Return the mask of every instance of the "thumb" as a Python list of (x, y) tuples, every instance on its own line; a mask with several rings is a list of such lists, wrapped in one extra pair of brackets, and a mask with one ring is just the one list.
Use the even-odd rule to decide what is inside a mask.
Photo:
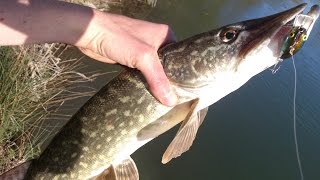
[(147, 82), (150, 88), (151, 93), (163, 104), (169, 106), (174, 106), (177, 102), (177, 97), (175, 93), (170, 86), (169, 80), (168, 79), (165, 74), (157, 53), (147, 53), (135, 64), (136, 68), (140, 70), (146, 79)]

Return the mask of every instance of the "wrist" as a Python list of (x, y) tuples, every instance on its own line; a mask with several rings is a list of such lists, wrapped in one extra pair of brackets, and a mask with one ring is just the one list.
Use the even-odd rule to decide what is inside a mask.
[(113, 27), (113, 23), (110, 18), (110, 14), (94, 9), (92, 9), (92, 13), (90, 21), (85, 29), (83, 29), (82, 33), (79, 39), (73, 45), (84, 48), (97, 50), (99, 48), (97, 47), (93, 47), (101, 44), (100, 40), (104, 40), (104, 38), (99, 38), (103, 36), (105, 37), (109, 37), (113, 34), (111, 33), (110, 32), (110, 28)]

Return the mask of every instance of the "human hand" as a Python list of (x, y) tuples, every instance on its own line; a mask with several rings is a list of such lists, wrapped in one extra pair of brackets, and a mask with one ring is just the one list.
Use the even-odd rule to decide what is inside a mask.
[(90, 57), (106, 63), (117, 63), (140, 70), (145, 77), (152, 93), (160, 102), (166, 105), (171, 106), (175, 105), (177, 101), (177, 96), (170, 87), (169, 81), (166, 76), (158, 56), (157, 51), (161, 45), (175, 40), (173, 33), (167, 25), (157, 24), (140, 20), (133, 19), (128, 17), (95, 11), (93, 18), (84, 34), (78, 43), (78, 46), (81, 51)]

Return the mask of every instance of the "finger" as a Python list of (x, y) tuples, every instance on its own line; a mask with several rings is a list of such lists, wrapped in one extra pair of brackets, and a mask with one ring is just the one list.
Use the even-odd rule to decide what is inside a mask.
[(167, 32), (165, 37), (164, 40), (160, 46), (160, 47), (164, 45), (169, 43), (176, 42), (177, 40), (174, 33), (170, 27), (168, 26)]
[(177, 102), (177, 97), (175, 93), (170, 86), (170, 83), (163, 70), (163, 68), (156, 53), (152, 54), (148, 53), (143, 56), (141, 60), (137, 61), (136, 66), (136, 68), (140, 70), (146, 79), (149, 86), (151, 92), (159, 101), (165, 105), (170, 106), (174, 106)]

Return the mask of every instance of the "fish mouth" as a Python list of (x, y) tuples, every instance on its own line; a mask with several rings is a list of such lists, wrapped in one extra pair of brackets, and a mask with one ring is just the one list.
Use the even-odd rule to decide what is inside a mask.
[(245, 21), (243, 23), (244, 30), (249, 33), (249, 37), (243, 47), (240, 51), (240, 57), (244, 58), (254, 49), (261, 47), (260, 45), (270, 39), (268, 46), (273, 52), (275, 57), (280, 57), (280, 49), (285, 37), (287, 36), (292, 27), (292, 23), (296, 16), (302, 12), (308, 4), (304, 3), (285, 11), (269, 16), (257, 19)]
[(307, 13), (308, 15), (314, 17), (312, 18), (317, 19), (319, 17), (320, 13), (320, 9), (319, 5), (316, 5), (312, 6), (310, 11)]

